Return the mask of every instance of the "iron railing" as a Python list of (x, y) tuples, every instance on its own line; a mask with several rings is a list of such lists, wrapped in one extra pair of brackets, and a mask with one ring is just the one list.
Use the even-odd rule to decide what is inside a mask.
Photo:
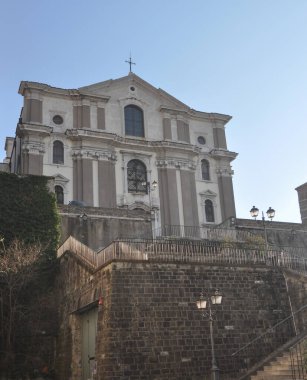
[(70, 236), (58, 250), (58, 257), (67, 251), (71, 251), (89, 265), (96, 268), (114, 259), (129, 260), (164, 261), (174, 261), (216, 264), (243, 265), (257, 265), (276, 266), (294, 270), (303, 273), (307, 272), (307, 259), (276, 249), (267, 249), (263, 246), (256, 247), (245, 244), (233, 243), (229, 244), (225, 243), (196, 240), (175, 240), (171, 239), (143, 240), (118, 240), (114, 241), (106, 247), (97, 252), (97, 253), (78, 241), (74, 238)]
[(212, 228), (195, 226), (177, 225), (163, 225), (155, 230), (154, 234), (156, 238), (161, 237), (161, 238), (192, 239), (205, 239), (210, 240), (234, 242), (238, 241), (241, 242), (250, 241), (254, 239), (259, 236), (245, 230), (239, 230), (232, 228), (220, 228), (216, 227)]
[(282, 354), (288, 350), (290, 352), (291, 364), (292, 380), (303, 380), (307, 379), (306, 364), (304, 357), (307, 353), (307, 330), (303, 325), (299, 337), (296, 336), (295, 319), (299, 318), (302, 314), (307, 312), (307, 304), (270, 328), (264, 333), (258, 336), (232, 354), (233, 368), (233, 373), (237, 374), (239, 380), (248, 379), (251, 373), (259, 368), (267, 362), (274, 359), (278, 355)]
[(290, 352), (291, 370), (292, 380), (306, 380), (307, 378), (307, 338), (305, 337), (302, 339), (289, 350)]

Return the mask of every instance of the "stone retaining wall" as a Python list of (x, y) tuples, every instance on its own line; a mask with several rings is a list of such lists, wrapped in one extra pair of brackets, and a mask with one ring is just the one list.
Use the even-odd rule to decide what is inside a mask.
[[(286, 284), (283, 274), (278, 268), (210, 266), (206, 265), (134, 262), (114, 262), (93, 273), (76, 261), (72, 255), (66, 254), (61, 260), (59, 280), (61, 328), (59, 335), (57, 359), (57, 372), (60, 379), (81, 379), (82, 366), (81, 357), (81, 339), (80, 318), (87, 307), (98, 307), (98, 320), (96, 344), (96, 380), (135, 379), (203, 379), (210, 372), (211, 356), (209, 322), (202, 317), (195, 303), (203, 289), (213, 292), (218, 287), (223, 295), (222, 305), (216, 306), (216, 314), (214, 324), (216, 353), (218, 365), (221, 370), (221, 379), (231, 379), (233, 369), (237, 370), (242, 363), (234, 363), (230, 355), (291, 313)], [(281, 334), (270, 334), (267, 344), (273, 347), (280, 344), (294, 332), (286, 330)], [(102, 304), (98, 306), (98, 298)]]

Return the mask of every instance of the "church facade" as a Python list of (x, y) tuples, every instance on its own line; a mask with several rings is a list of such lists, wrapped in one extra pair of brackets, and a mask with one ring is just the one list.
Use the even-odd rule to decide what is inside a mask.
[(164, 91), (156, 88), (131, 72), (127, 76), (76, 89), (62, 89), (40, 83), (21, 81), (19, 92), (25, 99), (14, 139), (10, 136), (6, 140), (7, 162), (12, 173), (53, 176), (55, 180), (55, 191), (58, 203), (67, 204), (72, 201), (92, 207), (140, 209), (153, 212), (155, 229), (165, 226), (197, 227), (218, 224), (235, 214), (231, 162), (237, 154), (228, 150), (225, 135), (225, 126), (231, 118), (227, 115), (197, 111), (192, 109)]

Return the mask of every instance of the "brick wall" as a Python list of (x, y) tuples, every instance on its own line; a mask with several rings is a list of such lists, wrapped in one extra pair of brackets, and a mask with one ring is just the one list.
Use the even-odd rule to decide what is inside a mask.
[[(188, 264), (163, 264), (143, 262), (114, 262), (93, 273), (79, 263), (70, 255), (65, 255), (61, 261), (61, 269), (58, 279), (61, 322), (57, 356), (57, 372), (60, 379), (81, 379), (81, 344), (80, 317), (87, 306), (97, 307), (98, 296), (103, 296), (103, 306), (98, 306), (98, 325), (96, 347), (97, 370), (96, 379), (203, 379), (210, 372), (211, 356), (209, 322), (203, 319), (195, 304), (202, 290), (207, 289), (211, 291), (218, 287), (223, 295), (222, 305), (216, 306), (216, 319), (214, 323), (216, 353), (218, 365), (221, 370), (221, 379), (230, 379), (235, 364), (237, 370), (242, 363), (234, 363), (230, 355), (244, 345), (290, 314), (289, 298), (283, 274), (277, 269), (261, 267), (235, 267)], [(279, 345), (292, 333), (285, 330), (283, 335), (271, 333), (267, 344), (271, 347)]]

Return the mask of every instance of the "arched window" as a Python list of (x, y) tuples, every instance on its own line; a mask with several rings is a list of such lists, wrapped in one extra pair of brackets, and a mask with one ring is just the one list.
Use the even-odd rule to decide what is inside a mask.
[(215, 221), (214, 216), (214, 211), (213, 204), (211, 200), (207, 199), (206, 201), (205, 199), (205, 208), (206, 222), (213, 222)]
[(134, 105), (129, 105), (124, 108), (125, 115), (125, 134), (130, 136), (143, 137), (144, 137), (144, 122), (143, 113), (142, 109)]
[(62, 142), (57, 140), (58, 141), (54, 141), (53, 146), (53, 163), (56, 164), (64, 164), (64, 146)]
[(57, 185), (56, 184), (55, 189), (56, 200), (58, 204), (64, 204), (64, 197), (63, 188), (61, 186)]
[(128, 191), (128, 192), (132, 193), (136, 192), (147, 193), (147, 180), (146, 167), (141, 161), (137, 160), (130, 160), (127, 166)]
[(202, 160), (201, 161), (201, 168), (202, 176), (202, 180), (210, 180), (210, 166), (208, 161), (204, 159)]

